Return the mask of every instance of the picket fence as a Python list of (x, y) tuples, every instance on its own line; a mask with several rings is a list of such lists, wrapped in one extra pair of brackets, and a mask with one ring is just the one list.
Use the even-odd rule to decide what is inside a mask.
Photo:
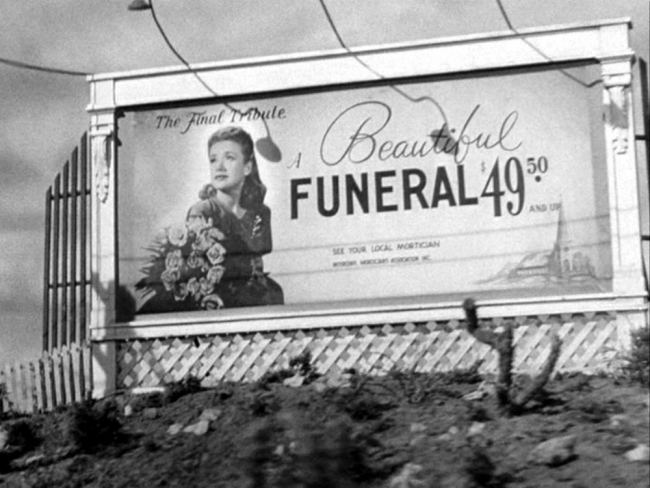
[(43, 353), (41, 358), (29, 361), (18, 361), (13, 364), (7, 364), (0, 372), (0, 411), (8, 412), (31, 413), (51, 411), (60, 406), (69, 405), (81, 401), (89, 396), (92, 390), (91, 357), (91, 350), (89, 342), (79, 345), (75, 343)]

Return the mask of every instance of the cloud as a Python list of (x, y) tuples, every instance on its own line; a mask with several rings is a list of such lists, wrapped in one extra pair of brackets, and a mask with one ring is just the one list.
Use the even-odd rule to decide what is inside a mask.
[[(20, 209), (15, 201), (9, 202), (11, 206), (4, 206), (10, 208), (0, 213), (0, 227), (4, 232), (8, 230), (13, 231), (39, 231), (39, 238), (42, 238), (44, 223), (44, 203), (45, 199), (43, 197), (41, 207), (35, 211), (34, 209)], [(0, 205), (5, 205), (6, 198), (2, 197), (0, 200)], [(4, 256), (0, 259), (0, 263), (8, 258)]]
[[(42, 191), (43, 181), (42, 170), (35, 165), (25, 160), (21, 156), (11, 149), (0, 149), (0, 209), (0, 227), (3, 235), (16, 231), (37, 231), (42, 235), (43, 229), (45, 206), (45, 191)], [(0, 258), (0, 263), (8, 258), (4, 251)]]
[(40, 309), (36, 309), (24, 311), (16, 312), (4, 310), (0, 302), (0, 335), (2, 339), (0, 342), (0, 367), (8, 363), (12, 363), (17, 360), (34, 359), (40, 356), (42, 345), (41, 338), (42, 322)]
[(25, 160), (22, 155), (10, 148), (6, 149), (0, 147), (0, 186), (8, 188), (22, 182), (41, 178), (41, 173), (35, 165)]
[[(0, 226), (1, 233), (40, 229), (39, 235), (43, 233), (45, 192), (70, 156), (83, 131), (87, 129), (88, 119), (84, 109), (86, 94), (79, 89), (86, 84), (41, 74), (34, 75), (24, 71), (9, 69), (0, 69), (0, 84), (11, 96), (0, 97), (0, 112), (2, 119), (0, 126)], [(3, 252), (0, 256), (0, 264), (7, 259)]]
[(42, 230), (23, 230), (0, 233), (0, 248), (3, 258), (0, 262), (0, 274), (2, 278), (0, 282), (0, 312), (10, 311), (14, 312), (31, 310), (35, 308), (40, 308), (42, 281), (42, 268), (41, 261), (35, 257), (41, 256), (43, 252), (42, 241)]
[(19, 293), (13, 293), (12, 296), (0, 298), (0, 310), (1, 314), (10, 313), (16, 314), (31, 311), (40, 312), (42, 305), (41, 297), (36, 297), (32, 295), (23, 296), (19, 296)]

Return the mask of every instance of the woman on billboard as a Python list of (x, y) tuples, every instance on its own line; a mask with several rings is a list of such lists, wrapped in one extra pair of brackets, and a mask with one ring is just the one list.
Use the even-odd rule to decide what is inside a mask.
[(266, 188), (260, 179), (252, 137), (240, 127), (231, 126), (220, 129), (211, 135), (207, 143), (210, 169), (210, 182), (199, 191), (200, 200), (189, 208), (185, 224), (179, 228), (169, 228), (163, 242), (154, 250), (155, 254), (149, 266), (142, 271), (148, 276), (138, 283), (138, 288), (155, 292), (155, 296), (145, 303), (140, 312), (154, 312), (209, 309), (284, 304), (283, 289), (264, 272), (262, 256), (272, 251), (271, 211), (264, 203)]

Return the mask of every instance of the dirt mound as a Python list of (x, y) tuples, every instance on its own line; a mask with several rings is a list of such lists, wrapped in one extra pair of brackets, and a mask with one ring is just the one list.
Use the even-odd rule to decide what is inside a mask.
[(304, 375), (268, 377), (254, 384), (221, 384), (206, 390), (190, 380), (163, 393), (143, 396), (121, 396), (49, 414), (2, 421), (0, 437), (0, 486), (41, 487), (311, 487), (616, 487), (647, 487), (650, 480), (647, 446), (649, 442), (648, 389), (619, 382), (612, 378), (576, 374), (553, 379), (519, 416), (504, 416), (496, 407), (493, 386), (471, 371), (437, 374), (393, 372), (381, 377), (365, 377), (352, 373), (332, 378), (317, 378)]

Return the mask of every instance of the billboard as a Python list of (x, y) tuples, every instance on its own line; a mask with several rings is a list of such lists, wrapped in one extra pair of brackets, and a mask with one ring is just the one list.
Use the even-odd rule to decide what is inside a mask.
[(118, 283), (134, 300), (136, 314), (265, 306), (393, 302), (404, 300), (446, 301), (468, 296), (503, 299), (589, 294), (612, 291), (611, 232), (599, 88), (575, 82), (575, 76), (585, 77), (591, 67), (573, 68), (571, 77), (557, 70), (511, 71), (470, 78), (422, 79), (390, 84), (386, 82), (271, 95), (252, 99), (128, 110), (118, 122)]

